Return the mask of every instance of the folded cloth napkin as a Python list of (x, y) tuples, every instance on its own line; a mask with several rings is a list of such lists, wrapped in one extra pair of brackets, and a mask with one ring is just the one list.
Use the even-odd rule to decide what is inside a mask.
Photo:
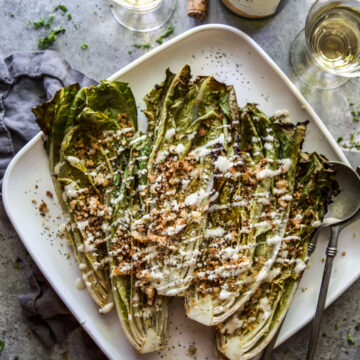
[[(78, 82), (82, 86), (90, 86), (98, 83), (78, 71), (73, 69), (65, 59), (59, 53), (52, 51), (40, 51), (38, 52), (18, 52), (0, 61), (0, 180), (3, 177), (5, 170), (11, 159), (20, 148), (35, 135), (40, 131), (31, 112), (32, 107), (41, 103), (52, 97), (59, 88)], [(77, 322), (36, 267), (33, 265), (28, 268), (28, 277), (31, 289), (29, 293), (19, 297), (19, 301), (30, 328), (39, 338), (46, 347), (50, 347), (57, 343), (61, 343), (72, 330), (78, 326)], [(89, 350), (89, 359), (107, 359), (84, 332), (85, 347)]]
[(0, 178), (2, 178), (6, 168), (11, 159), (20, 148), (35, 135), (40, 131), (35, 121), (35, 116), (31, 113), (31, 108), (39, 104), (52, 97), (55, 92), (60, 88), (74, 83), (78, 83), (82, 86), (90, 86), (97, 83), (78, 71), (71, 68), (69, 64), (59, 53), (52, 51), (40, 51), (36, 52), (18, 52), (0, 61)]

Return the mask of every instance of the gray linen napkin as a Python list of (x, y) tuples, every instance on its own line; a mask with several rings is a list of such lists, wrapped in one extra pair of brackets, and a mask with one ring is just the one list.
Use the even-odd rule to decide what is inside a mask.
[[(0, 61), (0, 180), (1, 180), (10, 161), (17, 151), (39, 132), (34, 116), (31, 111), (32, 107), (41, 103), (52, 97), (59, 88), (78, 82), (82, 86), (90, 86), (98, 83), (78, 71), (73, 69), (69, 64), (59, 53), (52, 51), (39, 51), (37, 52), (18, 52)], [(28, 294), (19, 296), (19, 301), (24, 315), (31, 329), (46, 347), (50, 347), (57, 343), (61, 343), (71, 331), (79, 325), (75, 319), (53, 290), (36, 266), (32, 265), (26, 269), (31, 289)], [(83, 339), (89, 354), (88, 358), (98, 360), (106, 358), (83, 330)]]
[(37, 52), (18, 52), (0, 61), (0, 178), (2, 178), (6, 168), (11, 159), (20, 148), (35, 135), (40, 131), (35, 121), (35, 117), (31, 111), (32, 107), (41, 103), (53, 96), (56, 90), (60, 88), (74, 83), (78, 83), (82, 86), (90, 86), (97, 83), (78, 71), (71, 68), (69, 64), (59, 53), (52, 51), (41, 51)]

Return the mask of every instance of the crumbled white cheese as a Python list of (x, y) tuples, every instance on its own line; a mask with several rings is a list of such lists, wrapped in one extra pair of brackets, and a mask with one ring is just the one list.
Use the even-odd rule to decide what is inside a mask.
[(267, 238), (267, 242), (266, 240), (268, 246), (272, 246), (277, 244), (281, 242), (282, 242), (283, 239), (284, 238), (278, 235), (275, 235), (272, 237)]
[(219, 295), (219, 299), (222, 300), (227, 300), (232, 294), (232, 293), (226, 290), (222, 289)]
[(170, 140), (175, 134), (175, 130), (176, 129), (172, 128), (168, 130), (167, 129), (165, 136), (166, 140)]
[(66, 159), (70, 164), (71, 166), (75, 167), (80, 161), (80, 159), (76, 157), (72, 156), (67, 156)]
[(215, 167), (221, 171), (223, 173), (227, 172), (234, 164), (229, 160), (225, 157), (220, 155), (214, 163)]
[(222, 237), (224, 235), (225, 231), (223, 228), (219, 227), (212, 229), (206, 229), (205, 234), (205, 238)]
[(296, 259), (296, 265), (294, 269), (295, 272), (298, 276), (306, 267), (306, 266), (305, 262), (301, 259), (297, 258), (299, 259)]
[(103, 314), (110, 312), (113, 308), (114, 307), (114, 303), (112, 302), (110, 302), (104, 306), (103, 307), (99, 309), (99, 312)]

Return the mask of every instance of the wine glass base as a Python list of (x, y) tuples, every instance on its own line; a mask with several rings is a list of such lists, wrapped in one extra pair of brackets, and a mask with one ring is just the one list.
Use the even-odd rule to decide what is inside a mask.
[(134, 31), (145, 32), (155, 30), (159, 28), (167, 22), (173, 14), (176, 8), (176, 0), (163, 0), (158, 8), (148, 12), (137, 12), (129, 10), (113, 1), (111, 1), (111, 9), (113, 16), (118, 23), (127, 28)]
[(350, 78), (335, 75), (325, 71), (313, 60), (312, 60), (307, 47), (304, 29), (298, 33), (291, 46), (290, 55), (290, 60), (292, 67), (299, 79), (309, 86), (318, 89), (334, 89), (346, 83)]

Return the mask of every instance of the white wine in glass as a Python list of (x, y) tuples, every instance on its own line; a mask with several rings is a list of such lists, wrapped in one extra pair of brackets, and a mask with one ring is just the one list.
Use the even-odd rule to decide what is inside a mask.
[(176, 0), (112, 0), (111, 5), (113, 15), (120, 24), (132, 30), (137, 31), (145, 32), (157, 29), (166, 23), (172, 15), (176, 7)]
[(298, 34), (292, 45), (290, 56), (291, 62), (294, 69), (299, 78), (312, 87), (327, 89), (335, 88), (345, 83), (351, 77), (356, 77), (360, 75), (360, 0), (340, 1), (318, 0), (311, 8), (307, 17), (305, 29)]
[(114, 0), (114, 2), (130, 10), (141, 12), (145, 12), (154, 10), (160, 6), (162, 1), (163, 0)]

